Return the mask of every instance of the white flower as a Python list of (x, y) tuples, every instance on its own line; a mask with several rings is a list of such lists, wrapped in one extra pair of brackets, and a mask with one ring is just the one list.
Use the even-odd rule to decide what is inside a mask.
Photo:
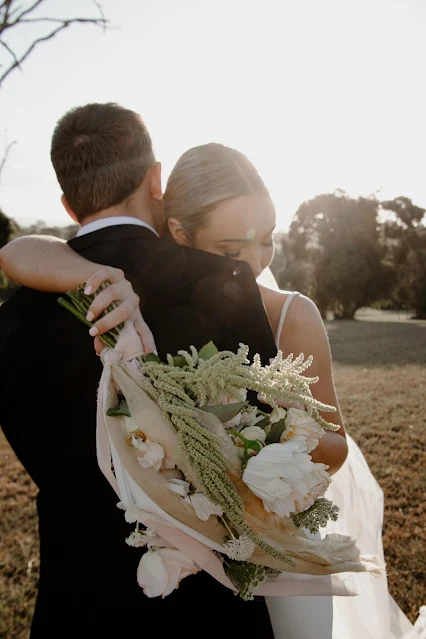
[[(255, 440), (265, 444), (266, 434), (264, 430), (257, 426), (252, 426), (243, 429), (240, 434), (244, 436), (247, 440)], [(238, 440), (242, 443), (243, 444), (242, 440)]]
[(137, 457), (138, 462), (142, 468), (154, 467), (156, 470), (160, 470), (164, 457), (164, 448), (159, 444), (146, 439), (145, 442), (133, 438), (131, 443), (144, 455)]
[(135, 508), (129, 507), (125, 504), (122, 502), (117, 503), (117, 508), (124, 510), (125, 521), (128, 523), (136, 523), (138, 520), (138, 512)]
[(301, 441), (301, 436), (306, 440), (306, 452), (309, 453), (316, 448), (320, 440), (326, 431), (305, 411), (293, 408), (290, 408), (285, 421), (286, 428), (281, 435), (281, 442), (289, 441), (290, 440), (295, 441), (296, 439)]
[(190, 486), (189, 482), (185, 481), (181, 479), (172, 478), (167, 480), (167, 484), (170, 490), (182, 496), (182, 497), (186, 497), (188, 494)]
[(257, 412), (255, 407), (249, 406), (241, 410), (240, 417), (240, 425), (244, 427), (250, 427), (255, 425), (257, 421), (261, 421), (263, 419), (263, 415), (257, 416)]
[(266, 511), (275, 513), (280, 517), (289, 517), (291, 513), (295, 513), (303, 511), (310, 507), (318, 497), (324, 494), (331, 480), (324, 464), (314, 463), (309, 455), (305, 452), (307, 444), (299, 441), (291, 441), (281, 444), (271, 444), (262, 449), (257, 456), (250, 458), (243, 474), (243, 480), (253, 493), (262, 499)]
[(279, 406), (278, 406), (274, 408), (273, 409), (269, 417), (270, 422), (271, 424), (276, 423), (280, 421), (285, 418), (287, 414), (287, 410)]
[(125, 540), (128, 545), (136, 548), (140, 547), (144, 547), (150, 542), (151, 538), (155, 536), (155, 532), (148, 528), (143, 531), (138, 530), (138, 529), (131, 533)]
[(256, 547), (254, 543), (246, 535), (242, 535), (238, 538), (229, 540), (225, 543), (225, 552), (229, 558), (239, 561), (247, 561), (252, 555)]
[(178, 550), (169, 548), (161, 548), (157, 550), (148, 550), (143, 556), (140, 561), (137, 572), (137, 580), (140, 587), (142, 587), (145, 595), (150, 598), (161, 596), (164, 598), (177, 588), (181, 580), (189, 575), (194, 574), (199, 570), (191, 559)]
[(190, 496), (185, 497), (184, 501), (190, 504), (194, 509), (196, 514), (201, 520), (206, 521), (210, 518), (211, 515), (216, 515), (220, 516), (223, 515), (223, 511), (220, 507), (216, 505), (211, 501), (201, 492), (196, 492)]

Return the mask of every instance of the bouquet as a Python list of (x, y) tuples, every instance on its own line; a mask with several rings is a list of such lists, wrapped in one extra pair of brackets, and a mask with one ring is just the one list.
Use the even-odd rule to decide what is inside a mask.
[[(250, 363), (248, 346), (241, 344), (237, 353), (220, 351), (211, 342), (199, 350), (182, 351), (163, 362), (155, 353), (143, 354), (139, 338), (130, 321), (101, 338), (108, 347), (102, 352), (103, 372), (98, 393), (97, 450), (100, 468), (116, 491), (127, 522), (136, 524), (126, 541), (129, 545), (144, 549), (137, 571), (138, 582), (148, 597), (168, 596), (182, 579), (203, 569), (246, 600), (257, 594), (299, 594), (297, 588), (289, 591), (289, 582), (305, 579), (315, 592), (315, 580), (328, 578), (328, 590), (317, 594), (354, 594), (330, 577), (339, 573), (368, 570), (377, 573), (381, 570), (373, 556), (361, 557), (353, 540), (342, 535), (319, 536), (319, 529), (338, 517), (338, 508), (323, 496), (331, 480), (325, 465), (313, 462), (310, 454), (326, 431), (339, 428), (323, 419), (321, 413), (336, 410), (315, 400), (309, 387), (318, 379), (304, 376), (313, 359), (301, 356), (284, 358), (280, 351), (268, 366), (263, 366), (257, 354)], [(80, 289), (59, 302), (88, 325), (85, 315), (93, 299)], [(261, 394), (269, 412), (261, 410), (249, 398), (254, 393)], [(300, 402), (306, 409), (283, 408), (278, 404)]]

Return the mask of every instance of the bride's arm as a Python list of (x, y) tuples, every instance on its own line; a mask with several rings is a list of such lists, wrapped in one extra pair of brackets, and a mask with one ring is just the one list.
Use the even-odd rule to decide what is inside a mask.
[(155, 344), (150, 330), (144, 321), (140, 312), (139, 299), (121, 270), (89, 261), (72, 250), (65, 241), (55, 237), (34, 235), (15, 239), (0, 249), (0, 267), (8, 278), (29, 288), (42, 291), (60, 293), (75, 289), (85, 283), (87, 294), (96, 291), (103, 282), (109, 282), (110, 286), (98, 294), (90, 308), (87, 319), (93, 323), (113, 301), (121, 302), (118, 308), (96, 321), (90, 331), (91, 336), (101, 335), (128, 319), (132, 320), (144, 346), (145, 353), (155, 351)]
[(323, 417), (328, 421), (335, 424), (339, 427), (337, 431), (327, 431), (311, 454), (313, 461), (327, 464), (329, 468), (328, 472), (333, 475), (343, 464), (347, 456), (348, 451), (342, 414), (338, 400), (333, 377), (330, 346), (324, 325), (318, 310), (314, 303), (308, 298), (304, 296), (298, 296), (291, 303), (280, 339), (280, 347), (284, 355), (304, 353), (307, 358), (311, 354), (313, 358), (313, 365), (305, 372), (308, 377), (318, 377), (319, 381), (311, 387), (312, 395), (322, 403), (336, 407), (336, 413), (322, 413)]
[(20, 284), (36, 290), (51, 292), (65, 292), (76, 288), (83, 283), (102, 266), (89, 261), (72, 250), (65, 241), (55, 237), (31, 235), (15, 239), (0, 250), (0, 266), (8, 278)]

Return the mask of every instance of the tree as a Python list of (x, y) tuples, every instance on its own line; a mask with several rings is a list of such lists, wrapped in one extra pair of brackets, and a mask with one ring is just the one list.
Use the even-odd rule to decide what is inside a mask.
[[(16, 69), (21, 69), (22, 64), (38, 45), (53, 38), (61, 31), (76, 23), (97, 25), (105, 29), (108, 23), (103, 13), (102, 8), (97, 0), (92, 0), (99, 14), (98, 17), (57, 18), (40, 16), (37, 11), (46, 0), (36, 0), (23, 7), (21, 0), (0, 0), (0, 46), (8, 59), (8, 63), (0, 63), (0, 88), (10, 73)], [(24, 24), (37, 24), (43, 24), (46, 28), (45, 34), (30, 41), (23, 53), (18, 54), (8, 40), (11, 33)]]
[(393, 200), (384, 201), (380, 204), (383, 210), (394, 214), (395, 218), (386, 221), (384, 225), (384, 235), (388, 252), (395, 268), (396, 278), (393, 294), (395, 301), (404, 306), (408, 306), (415, 309), (415, 319), (426, 319), (426, 228), (422, 223), (426, 213), (426, 209), (413, 204), (412, 200), (401, 195)]
[(379, 239), (380, 226), (378, 220), (379, 201), (374, 197), (352, 199), (343, 191), (320, 195), (302, 204), (296, 213), (288, 234), (288, 246), (298, 269), (303, 265), (303, 275), (307, 292), (316, 302), (324, 318), (328, 309), (332, 310), (336, 319), (352, 319), (358, 309), (375, 301), (384, 295), (387, 281), (387, 273), (382, 261), (383, 252)]

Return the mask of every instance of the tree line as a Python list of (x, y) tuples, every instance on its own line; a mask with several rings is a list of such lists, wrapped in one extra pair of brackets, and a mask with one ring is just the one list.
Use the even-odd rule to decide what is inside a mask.
[[(412, 309), (415, 319), (426, 319), (426, 227), (424, 223), (426, 209), (417, 206), (407, 197), (401, 196), (392, 200), (380, 201), (376, 196), (353, 198), (341, 190), (328, 194), (323, 194), (304, 202), (295, 213), (288, 233), (279, 234), (272, 268), (280, 287), (285, 290), (296, 290), (312, 298), (317, 305), (324, 319), (330, 311), (335, 319), (352, 319), (358, 309), (368, 306), (375, 306), (386, 309)], [(44, 233), (57, 236), (67, 240), (74, 236), (78, 226), (73, 225), (63, 228), (46, 226), (42, 221), (28, 228), (22, 228), (0, 211), (0, 248), (11, 239), (25, 234)], [(13, 284), (0, 274), (0, 299), (4, 299), (15, 289)]]
[(415, 319), (426, 319), (426, 229), (424, 222), (426, 210), (414, 204), (410, 198), (402, 196), (391, 200), (380, 201), (376, 196), (353, 198), (343, 191), (320, 195), (303, 203), (296, 212), (288, 233), (280, 236), (273, 264), (273, 270), (281, 289), (297, 290), (311, 297), (316, 303), (324, 319), (330, 311), (336, 319), (352, 319), (359, 308), (373, 305), (386, 309), (413, 309)]

